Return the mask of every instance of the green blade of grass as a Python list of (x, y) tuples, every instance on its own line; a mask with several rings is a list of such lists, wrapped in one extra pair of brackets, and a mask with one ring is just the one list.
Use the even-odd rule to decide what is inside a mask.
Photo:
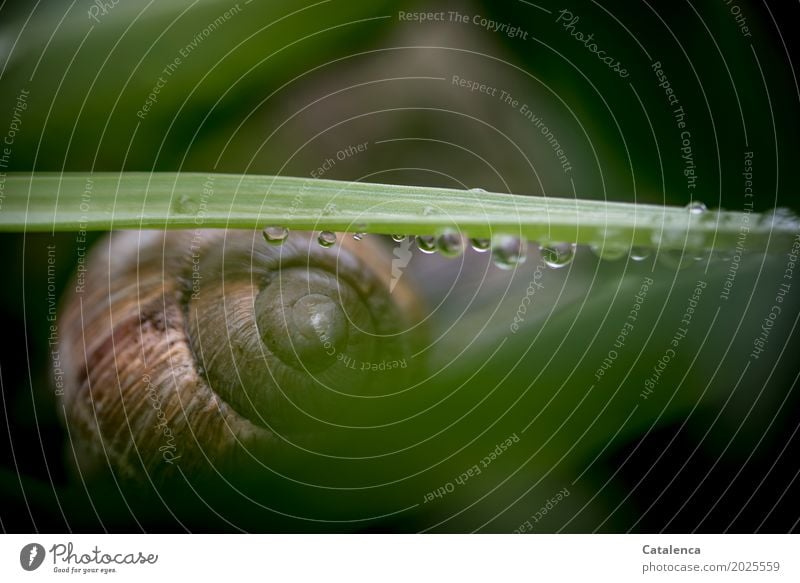
[(590, 243), (618, 246), (642, 245), (678, 249), (733, 249), (742, 237), (748, 250), (789, 248), (799, 229), (797, 218), (779, 214), (764, 216), (746, 212), (712, 211), (692, 213), (685, 208), (638, 204), (517, 195), (436, 188), (389, 185), (271, 176), (185, 173), (123, 173), (7, 174), (0, 190), (0, 231), (54, 231), (128, 229), (262, 228), (271, 224), (297, 229), (381, 233), (434, 234), (446, 229), (457, 229), (474, 238), (507, 233), (538, 241)]

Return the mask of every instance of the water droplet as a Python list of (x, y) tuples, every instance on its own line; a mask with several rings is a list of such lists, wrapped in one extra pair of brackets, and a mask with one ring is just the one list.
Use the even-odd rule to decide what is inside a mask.
[(641, 246), (633, 246), (630, 251), (630, 258), (634, 261), (643, 261), (650, 257), (651, 249), (647, 247)]
[(527, 250), (527, 241), (510, 235), (499, 235), (492, 238), (492, 258), (495, 265), (500, 269), (509, 270), (525, 262)]
[(599, 244), (591, 244), (590, 247), (591, 251), (598, 257), (603, 260), (612, 261), (618, 260), (624, 257), (628, 254), (629, 250), (627, 246), (620, 244), (606, 241), (606, 242)]
[(396, 234), (391, 235), (391, 237), (394, 242), (400, 243), (406, 240), (406, 235)]
[(572, 243), (545, 243), (540, 246), (540, 251), (543, 260), (548, 267), (556, 269), (569, 265), (574, 259), (576, 248), (576, 244)]
[(760, 224), (775, 228), (784, 228), (797, 229), (799, 220), (797, 216), (792, 210), (785, 207), (779, 207), (763, 214), (760, 220)]
[(267, 243), (274, 245), (280, 245), (285, 241), (289, 233), (289, 228), (278, 226), (271, 226), (265, 228), (263, 231), (263, 235)]
[(416, 237), (417, 246), (422, 253), (431, 254), (435, 253), (437, 246), (437, 241), (435, 236), (420, 235)]
[(477, 187), (478, 188), (473, 188), (469, 189), (470, 192), (477, 193), (487, 193), (487, 191), (485, 189)]
[(707, 211), (707, 206), (703, 202), (699, 201), (692, 201), (685, 207), (688, 212), (693, 215), (701, 215)]
[(173, 201), (172, 210), (177, 214), (191, 214), (195, 210), (192, 202), (192, 198), (184, 193), (177, 196)]
[(366, 237), (367, 233), (366, 231), (368, 227), (367, 223), (361, 222), (357, 222), (353, 228), (353, 239), (356, 241), (361, 241)]
[(483, 253), (487, 251), (491, 248), (491, 240), (488, 238), (471, 238), (470, 243), (473, 250), (479, 253)]
[(321, 231), (318, 237), (318, 241), (319, 245), (325, 248), (329, 248), (333, 246), (336, 242), (337, 238), (336, 234), (330, 231)]
[(438, 237), (438, 249), (443, 257), (457, 257), (463, 254), (465, 247), (465, 243), (461, 234), (453, 230), (446, 230)]

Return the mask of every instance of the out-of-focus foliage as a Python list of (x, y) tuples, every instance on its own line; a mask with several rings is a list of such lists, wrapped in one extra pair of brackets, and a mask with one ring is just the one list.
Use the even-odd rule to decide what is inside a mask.
[[(250, 2), (123, 1), (93, 20), (87, 3), (52, 2), (0, 11), (0, 136), (5, 134), (24, 91), (25, 105), (5, 170), (141, 170), (262, 173), (681, 205), (695, 197), (714, 207), (744, 210), (744, 152), (754, 152), (755, 210), (797, 206), (798, 92), (788, 59), (794, 43), (785, 24), (797, 21), (797, 7), (740, 2), (752, 35), (744, 37), (726, 3), (574, 3), (567, 8), (581, 19), (575, 26), (624, 63), (631, 76), (620, 79), (556, 21), (563, 6), (523, 2)], [(720, 299), (731, 264), (716, 254), (684, 268), (647, 261), (598, 261), (585, 246), (569, 268), (536, 275), (540, 257), (532, 244), (527, 263), (513, 273), (496, 271), (485, 257), (469, 252), (464, 262), (414, 254), (405, 276), (416, 279), (431, 310), (432, 344), (424, 347), (433, 375), (396, 404), (397, 411), (421, 411), (411, 422), (361, 432), (355, 446), (348, 435), (336, 437), (357, 456), (403, 450), (367, 461), (306, 458), (276, 461), (276, 469), (334, 487), (320, 491), (266, 475), (274, 512), (235, 500), (229, 516), (236, 525), (253, 530), (514, 530), (565, 487), (572, 493), (535, 530), (591, 531), (725, 529), (789, 529), (795, 521), (786, 499), (764, 494), (793, 488), (796, 416), (797, 289), (793, 291), (760, 359), (748, 357), (786, 268), (786, 254), (744, 255), (729, 299)], [(57, 296), (67, 292), (79, 245), (73, 234), (2, 236), (8, 271), (0, 296), (6, 344), (0, 356), (5, 411), (12, 427), (11, 443), (0, 442), (0, 496), (21, 512), (2, 519), (7, 528), (138, 529), (114, 485), (91, 499), (67, 477), (63, 457), (64, 436), (50, 386), (48, 284)], [(234, 528), (182, 490), (169, 508), (128, 498), (144, 528)], [(652, 395), (640, 396), (673, 340), (699, 280), (705, 283), (698, 311)], [(521, 439), (476, 477), (443, 498), (425, 502), (426, 495), (456, 479), (514, 433)], [(659, 62), (685, 113), (698, 187), (688, 190), (683, 136), (653, 63)], [(654, 280), (625, 346), (614, 345), (646, 277)], [(459, 11), (468, 22), (407, 22), (398, 12)], [(474, 15), (519, 26), (529, 37), (512, 39), (473, 22)], [(572, 170), (566, 173), (540, 126), (520, 112), (522, 105), (546, 125), (569, 159)], [(510, 327), (534, 281), (542, 284), (516, 333)], [(325, 523), (293, 519), (298, 514), (341, 520), (368, 515), (375, 520)], [(453, 77), (483, 83), (496, 93), (470, 92)], [(595, 376), (612, 349), (617, 357), (600, 380)], [(59, 249), (52, 273), (48, 271), (48, 244)], [(342, 154), (358, 144), (367, 144), (358, 155)], [(16, 473), (31, 507), (29, 517)]]

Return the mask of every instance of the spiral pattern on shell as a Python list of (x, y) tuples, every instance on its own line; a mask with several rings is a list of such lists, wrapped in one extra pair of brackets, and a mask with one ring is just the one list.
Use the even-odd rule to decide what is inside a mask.
[(403, 280), (389, 292), (389, 261), (379, 244), (347, 241), (328, 250), (318, 245), (310, 232), (293, 232), (281, 246), (268, 245), (253, 231), (202, 231), (115, 233), (92, 251), (78, 292), (63, 306), (61, 348), (66, 365), (63, 404), (72, 447), (79, 471), (86, 477), (109, 469), (127, 478), (170, 476), (178, 466), (185, 475), (201, 474), (211, 468), (230, 472), (267, 459), (287, 443), (308, 438), (306, 433), (353, 422), (362, 403), (403, 388), (405, 367), (392, 372), (391, 381), (363, 370), (363, 364), (410, 358), (421, 315), (414, 293)]

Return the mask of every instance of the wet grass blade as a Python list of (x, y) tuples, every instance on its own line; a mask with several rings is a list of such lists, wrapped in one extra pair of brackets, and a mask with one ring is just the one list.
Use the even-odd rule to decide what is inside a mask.
[(0, 211), (0, 231), (57, 231), (127, 229), (262, 228), (271, 224), (297, 229), (381, 233), (434, 234), (446, 229), (457, 229), (474, 238), (506, 233), (541, 241), (561, 241), (625, 247), (635, 245), (693, 249), (734, 249), (741, 234), (746, 233), (747, 249), (788, 248), (800, 229), (797, 218), (779, 213), (764, 216), (745, 212), (711, 211), (691, 212), (685, 208), (601, 201), (528, 196), (447, 189), (266, 176), (186, 173), (122, 173), (10, 174), (4, 177)]

